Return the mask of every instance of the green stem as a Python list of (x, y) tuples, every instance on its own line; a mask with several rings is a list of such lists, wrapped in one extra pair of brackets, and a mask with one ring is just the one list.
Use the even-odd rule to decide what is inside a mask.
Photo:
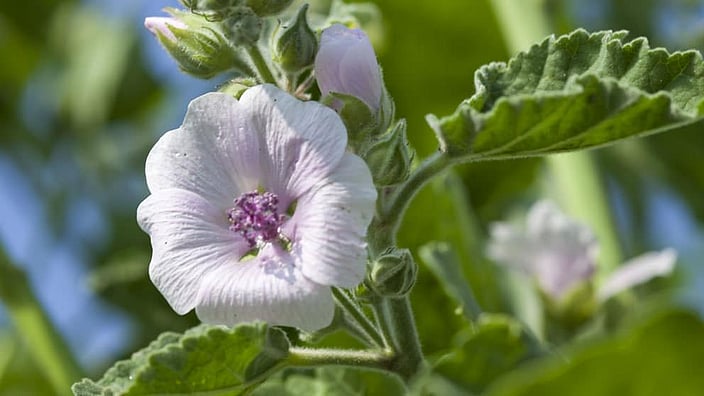
[(338, 304), (354, 321), (354, 323), (358, 328), (365, 340), (377, 347), (382, 348), (386, 346), (386, 342), (376, 327), (362, 311), (360, 307), (343, 291), (337, 288), (332, 288), (334, 298)]
[(381, 350), (376, 351), (372, 350), (315, 349), (291, 347), (285, 363), (288, 365), (300, 367), (315, 367), (325, 365), (333, 365), (355, 367), (362, 367), (380, 370), (389, 371), (393, 361), (393, 356), (388, 352)]
[[(598, 274), (606, 274), (620, 263), (622, 257), (619, 240), (616, 233), (603, 184), (592, 156), (590, 152), (579, 152), (548, 157), (547, 162), (555, 181), (560, 202), (570, 214), (584, 222), (598, 235), (601, 248), (599, 263), (602, 267)], [(491, 0), (510, 52), (515, 53), (528, 48), (551, 33), (551, 18), (544, 0)]]
[(261, 79), (265, 83), (269, 83), (276, 84), (277, 82), (268, 64), (263, 56), (259, 47), (255, 44), (246, 47), (251, 60)]
[(12, 264), (10, 262), (4, 251), (0, 248), (0, 296), (18, 333), (24, 340), (37, 365), (42, 369), (58, 395), (70, 394), (70, 386), (82, 377), (80, 368), (65, 343), (51, 323), (33, 293), (25, 273)]
[(393, 245), (393, 239), (404, 213), (410, 202), (417, 192), (432, 178), (448, 168), (453, 163), (450, 157), (446, 153), (438, 152), (424, 160), (411, 174), (407, 180), (397, 189), (391, 193), (388, 200), (384, 201), (383, 206), (379, 215), (375, 220), (370, 229), (375, 231), (374, 235), (370, 238), (370, 242), (375, 242), (374, 246), (370, 245), (370, 249), (374, 255), (379, 253), (389, 246)]
[(425, 362), (421, 347), (413, 314), (411, 307), (409, 298), (407, 297), (392, 299), (393, 298), (383, 299), (374, 304), (374, 307), (380, 317), (382, 328), (386, 336), (391, 340), (392, 348), (396, 353), (394, 361), (391, 369), (398, 374), (407, 382), (421, 371)]

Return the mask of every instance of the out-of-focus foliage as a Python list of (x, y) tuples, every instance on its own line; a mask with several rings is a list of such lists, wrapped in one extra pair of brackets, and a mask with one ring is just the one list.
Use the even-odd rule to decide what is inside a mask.
[(644, 323), (611, 339), (588, 344), (570, 352), (570, 361), (566, 362), (562, 359), (553, 357), (537, 363), (498, 382), (487, 394), (500, 396), (517, 395), (607, 395), (611, 394), (634, 395), (668, 394), (675, 395), (697, 395), (704, 389), (704, 378), (699, 375), (701, 357), (704, 352), (704, 324), (700, 317), (689, 312), (674, 311), (658, 314)]

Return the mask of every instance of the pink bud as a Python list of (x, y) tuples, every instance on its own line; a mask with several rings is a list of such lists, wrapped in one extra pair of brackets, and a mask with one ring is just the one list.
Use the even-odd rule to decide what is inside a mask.
[(144, 22), (144, 26), (151, 32), (156, 35), (160, 33), (165, 37), (171, 41), (176, 41), (176, 38), (173, 33), (169, 27), (173, 27), (179, 29), (186, 29), (187, 25), (175, 18), (169, 17), (147, 17)]
[(382, 92), (382, 81), (379, 66), (373, 49), (368, 37), (361, 29), (351, 29), (339, 24), (334, 24), (322, 32), (319, 48), (315, 61), (315, 74), (322, 96), (334, 92), (355, 96), (364, 102), (374, 111), (379, 110)]

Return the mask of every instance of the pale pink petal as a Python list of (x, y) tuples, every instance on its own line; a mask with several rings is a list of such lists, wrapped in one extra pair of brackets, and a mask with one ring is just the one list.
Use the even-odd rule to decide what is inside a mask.
[(208, 273), (201, 285), (196, 312), (199, 318), (206, 323), (233, 325), (242, 322), (260, 320), (275, 325), (293, 326), (308, 331), (314, 331), (327, 326), (333, 321), (334, 305), (330, 287), (319, 285), (306, 279), (294, 265), (289, 253), (274, 245), (268, 245), (256, 258), (228, 266), (222, 266)]
[(189, 27), (184, 23), (176, 18), (170, 17), (147, 17), (144, 22), (144, 26), (152, 33), (156, 35), (161, 34), (171, 41), (176, 41), (176, 38), (174, 34), (171, 29), (173, 28), (180, 29), (186, 29)]
[(255, 131), (263, 136), (262, 151), (257, 153), (260, 159), (259, 165), (263, 174), (260, 182), (265, 189), (278, 195), (284, 204), (299, 197), (315, 184), (321, 181), (335, 169), (343, 156), (347, 142), (346, 130), (338, 115), (332, 110), (316, 102), (303, 102), (272, 85), (261, 85), (249, 89), (242, 95), (240, 102), (248, 111)]
[(374, 214), (377, 193), (373, 185), (370, 173), (365, 163), (355, 155), (347, 153), (334, 173), (298, 201), (296, 212), (284, 232), (292, 234), (293, 244), (292, 254), (300, 264), (301, 270), (306, 277), (319, 284), (346, 287), (353, 287), (359, 284), (364, 276), (367, 256), (365, 238), (367, 228)]
[(382, 82), (380, 70), (374, 50), (366, 34), (358, 29), (351, 29), (339, 24), (335, 24), (324, 30), (321, 36), (320, 47), (315, 60), (315, 74), (321, 93), (325, 95), (334, 92), (355, 96), (367, 104), (371, 109), (375, 110), (379, 109), (382, 92)]
[(632, 287), (646, 282), (656, 277), (670, 274), (674, 267), (677, 257), (677, 252), (673, 249), (667, 249), (657, 252), (650, 252), (632, 259), (628, 261), (611, 273), (598, 290), (598, 296), (599, 300), (604, 301), (621, 292)]
[(532, 276), (543, 290), (555, 299), (560, 299), (570, 290), (579, 284), (591, 280), (596, 268), (595, 262), (598, 251), (598, 243), (595, 237), (587, 227), (566, 216), (559, 208), (549, 201), (538, 201), (529, 211), (524, 229), (508, 223), (498, 223), (491, 228), (492, 239), (489, 244), (487, 253), (491, 258), (508, 267), (520, 270)]
[(150, 235), (153, 251), (149, 272), (152, 281), (177, 313), (184, 314), (195, 307), (197, 294), (203, 277), (221, 266), (229, 266), (238, 265), (238, 259), (249, 249), (243, 239), (228, 229), (229, 224), (225, 213), (197, 194), (185, 190), (169, 189), (159, 191), (149, 196), (138, 206), (137, 215), (139, 225)]
[(176, 188), (192, 191), (224, 210), (231, 206), (233, 199), (243, 192), (250, 191), (256, 188), (260, 174), (259, 164), (260, 137), (248, 122), (247, 113), (233, 97), (220, 93), (210, 93), (193, 100), (190, 104), (182, 126), (163, 135), (150, 152), (146, 162), (146, 171), (147, 185), (152, 193), (165, 189)]

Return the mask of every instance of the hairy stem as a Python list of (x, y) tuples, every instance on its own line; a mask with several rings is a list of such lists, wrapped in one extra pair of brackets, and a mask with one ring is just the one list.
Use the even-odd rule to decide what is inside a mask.
[(425, 363), (409, 298), (407, 296), (402, 298), (383, 298), (375, 302), (373, 306), (380, 320), (383, 333), (390, 342), (390, 346), (394, 352), (394, 359), (390, 369), (407, 382), (420, 372)]
[(276, 84), (277, 82), (269, 66), (257, 45), (253, 44), (254, 45), (247, 46), (247, 52), (254, 66), (257, 71), (262, 82)]
[(386, 342), (376, 327), (362, 311), (360, 307), (344, 291), (337, 288), (332, 288), (334, 297), (339, 306), (345, 311), (354, 322), (363, 337), (374, 346), (381, 348), (386, 347)]
[(373, 257), (377, 255), (387, 248), (394, 245), (394, 238), (399, 225), (404, 213), (412, 199), (421, 188), (432, 178), (448, 168), (453, 163), (450, 157), (446, 153), (438, 152), (433, 155), (425, 159), (411, 174), (407, 180), (396, 189), (389, 192), (389, 197), (383, 197), (379, 215), (373, 221), (369, 231), (375, 231), (370, 236), (369, 240), (370, 244), (369, 247)]
[(308, 348), (292, 347), (286, 360), (287, 365), (302, 367), (311, 367), (327, 365), (331, 365), (355, 367), (361, 367), (386, 371), (390, 370), (393, 359), (393, 355), (387, 351), (381, 350), (355, 350), (333, 349), (312, 349)]

